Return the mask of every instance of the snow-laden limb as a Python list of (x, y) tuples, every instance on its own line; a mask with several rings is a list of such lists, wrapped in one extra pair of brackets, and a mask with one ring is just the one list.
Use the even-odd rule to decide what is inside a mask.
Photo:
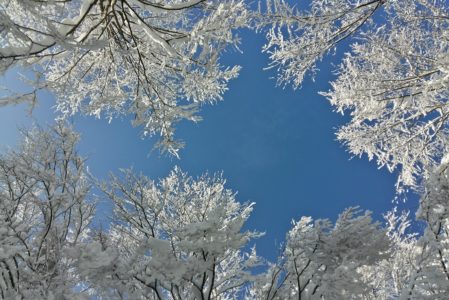
[(332, 86), (332, 90), (325, 94), (339, 112), (349, 111), (352, 117), (351, 122), (340, 129), (337, 135), (339, 140), (343, 141), (355, 155), (367, 154), (369, 158), (376, 158), (379, 166), (386, 166), (391, 170), (400, 167), (399, 183), (412, 187), (417, 185), (416, 178), (427, 177), (429, 172), (448, 151), (448, 123), (449, 109), (447, 105), (449, 80), (449, 75), (447, 65), (448, 45), (447, 38), (449, 22), (436, 16), (449, 16), (447, 9), (435, 5), (425, 9), (420, 3), (411, 1), (400, 6), (391, 5), (390, 12), (391, 23), (382, 27), (371, 30), (362, 36), (362, 43), (353, 45), (351, 54), (347, 54), (339, 70), (339, 76)]
[[(220, 55), (225, 48), (237, 46), (239, 38), (233, 33), (234, 29), (248, 26), (250, 19), (245, 3), (241, 0), (152, 1), (148, 0), (80, 0), (58, 1), (9, 0), (0, 2), (0, 73), (16, 65), (33, 66), (35, 72), (42, 73), (43, 82), (38, 82), (36, 88), (49, 88), (56, 96), (58, 109), (63, 116), (69, 116), (79, 112), (98, 117), (112, 118), (118, 115), (134, 115), (133, 125), (143, 127), (143, 135), (161, 135), (160, 149), (176, 155), (182, 144), (174, 139), (174, 128), (176, 123), (182, 120), (199, 121), (197, 113), (201, 105), (221, 100), (229, 81), (238, 75), (239, 67), (224, 67), (219, 62)], [(13, 101), (18, 96), (9, 94), (2, 102)]]
[(410, 0), (386, 1), (382, 0), (312, 1), (308, 9), (301, 6), (293, 8), (284, 0), (268, 1), (265, 23), (272, 23), (267, 35), (267, 44), (264, 50), (270, 54), (271, 66), (279, 69), (279, 84), (292, 83), (294, 87), (299, 87), (308, 71), (315, 72), (315, 63), (345, 40), (350, 47), (338, 69), (330, 91), (323, 93), (330, 101), (337, 112), (351, 115), (350, 122), (338, 130), (337, 136), (348, 148), (351, 154), (358, 156), (365, 154), (371, 159), (375, 159), (380, 167), (386, 167), (391, 171), (399, 169), (397, 188), (400, 193), (409, 187), (417, 188), (421, 179), (426, 178), (431, 170), (448, 151), (448, 122), (449, 110), (447, 105), (449, 80), (448, 55), (449, 12), (446, 1)]
[(74, 287), (79, 283), (79, 279), (73, 271), (73, 261), (64, 254), (66, 250), (75, 248), (87, 238), (89, 224), (94, 211), (94, 200), (88, 198), (90, 186), (87, 180), (84, 159), (75, 152), (79, 136), (61, 123), (47, 131), (37, 128), (30, 131), (23, 131), (23, 141), (18, 150), (8, 152), (0, 156), (0, 299), (65, 299), (74, 297), (75, 292)]
[(339, 42), (352, 35), (363, 25), (370, 20), (375, 11), (379, 10), (385, 1), (381, 0), (350, 0), (310, 1), (309, 8), (303, 8), (304, 4), (292, 6), (286, 0), (266, 0), (266, 10), (259, 25), (261, 29), (268, 24), (270, 27), (266, 34), (267, 42), (262, 51), (269, 53), (271, 63), (269, 67), (278, 69), (278, 84), (291, 84), (296, 88), (300, 87), (306, 73), (316, 71), (316, 63), (326, 54), (335, 49)]
[(250, 253), (243, 250), (250, 240), (259, 236), (257, 232), (241, 230), (252, 210), (252, 204), (241, 204), (236, 201), (234, 193), (224, 187), (225, 181), (218, 175), (211, 177), (205, 175), (195, 179), (176, 168), (168, 176), (156, 183), (144, 176), (135, 174), (130, 170), (124, 170), (121, 178), (113, 176), (108, 184), (103, 185), (102, 189), (114, 204), (114, 220), (108, 233), (104, 234), (94, 243), (81, 250), (77, 255), (81, 258), (77, 269), (81, 276), (94, 287), (96, 293), (110, 299), (121, 299), (122, 294), (131, 299), (235, 299), (255, 277), (252, 273), (252, 269), (261, 263), (254, 249)]
[(385, 229), (381, 227), (379, 223), (373, 221), (369, 212), (363, 213), (355, 208), (349, 208), (342, 213), (334, 225), (327, 219), (314, 221), (309, 217), (303, 217), (298, 221), (293, 221), (293, 227), (287, 235), (285, 248), (277, 264), (273, 264), (264, 277), (256, 281), (248, 295), (248, 299), (361, 299), (362, 295), (371, 287), (363, 282), (361, 268), (374, 265), (380, 261), (389, 257), (391, 241)]

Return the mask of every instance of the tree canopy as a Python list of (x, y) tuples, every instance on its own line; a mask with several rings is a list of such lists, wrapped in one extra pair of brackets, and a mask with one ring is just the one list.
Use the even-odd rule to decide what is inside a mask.
[[(449, 8), (445, 0), (315, 0), (296, 6), (285, 0), (268, 0), (254, 12), (244, 0), (1, 0), (0, 5), (0, 76), (23, 68), (33, 89), (30, 93), (3, 91), (0, 105), (37, 101), (39, 90), (50, 90), (55, 96), (60, 117), (55, 126), (22, 131), (22, 142), (18, 147), (0, 155), (0, 299), (229, 299), (449, 299), (449, 155), (448, 58)], [(255, 204), (239, 202), (220, 174), (191, 177), (176, 166), (164, 179), (153, 180), (128, 168), (102, 182), (89, 173), (85, 159), (77, 151), (79, 136), (66, 122), (68, 117), (78, 113), (111, 119), (121, 115), (132, 115), (134, 125), (143, 127), (143, 135), (160, 135), (159, 148), (176, 156), (183, 144), (174, 137), (175, 124), (182, 120), (199, 121), (198, 111), (201, 105), (221, 100), (229, 81), (238, 76), (239, 66), (223, 66), (219, 59), (226, 49), (238, 47), (239, 39), (235, 29), (251, 27), (266, 33), (267, 42), (262, 51), (268, 54), (271, 61), (269, 67), (278, 70), (278, 84), (299, 88), (308, 74), (315, 75), (320, 59), (346, 48), (329, 91), (322, 92), (337, 112), (350, 115), (350, 121), (337, 130), (337, 137), (353, 155), (375, 159), (379, 166), (398, 171), (396, 190), (400, 193), (410, 188), (421, 196), (416, 216), (423, 226), (422, 232), (412, 232), (409, 212), (386, 211), (383, 222), (374, 220), (370, 212), (353, 206), (344, 210), (335, 221), (304, 216), (293, 222), (275, 263), (267, 261), (256, 254), (255, 241), (262, 233), (245, 228)], [(103, 228), (93, 225), (98, 197), (113, 206), (112, 221)]]

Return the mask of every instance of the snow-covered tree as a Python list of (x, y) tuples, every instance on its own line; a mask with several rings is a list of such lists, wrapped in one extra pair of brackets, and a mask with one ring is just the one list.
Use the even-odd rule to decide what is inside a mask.
[(374, 222), (369, 212), (362, 213), (358, 208), (350, 208), (341, 213), (334, 225), (329, 219), (319, 219), (314, 221), (309, 217), (303, 217), (298, 221), (293, 223), (293, 227), (287, 235), (285, 248), (279, 262), (271, 266), (265, 276), (256, 281), (249, 294), (249, 299), (359, 299), (371, 287), (363, 282), (361, 268), (374, 265), (380, 261), (390, 256), (390, 239), (387, 235), (386, 229), (382, 228), (378, 222)]
[(295, 88), (300, 86), (307, 72), (316, 73), (316, 63), (339, 45), (351, 47), (338, 68), (330, 91), (323, 93), (339, 113), (350, 113), (351, 121), (339, 129), (337, 135), (338, 139), (348, 146), (350, 152), (355, 155), (367, 154), (369, 159), (376, 159), (380, 166), (385, 166), (391, 171), (399, 167), (398, 190), (402, 191), (404, 186), (416, 187), (421, 177), (427, 178), (431, 169), (439, 164), (440, 159), (448, 152), (449, 143), (448, 132), (448, 88), (449, 14), (447, 1), (441, 0), (312, 0), (307, 8), (305, 4), (294, 6), (283, 0), (269, 0), (266, 15), (261, 24), (272, 23), (267, 35), (268, 41), (264, 49), (271, 56), (271, 66), (279, 70), (278, 83), (283, 84), (292, 83)]
[(447, 209), (449, 198), (448, 188), (449, 186), (447, 166), (447, 161), (431, 173), (426, 183), (426, 191), (421, 199), (417, 217), (425, 225), (423, 234), (407, 233), (410, 222), (406, 213), (397, 217), (393, 211), (385, 215), (388, 222), (388, 234), (392, 240), (391, 251), (391, 256), (387, 259), (381, 261), (375, 265), (363, 269), (364, 282), (371, 287), (370, 291), (363, 296), (367, 299), (445, 299), (449, 297), (449, 278), (448, 263), (449, 259), (448, 218)]
[(23, 132), (23, 140), (18, 150), (8, 152), (0, 157), (0, 299), (73, 299), (74, 289), (80, 280), (74, 272), (73, 261), (66, 255), (66, 251), (76, 247), (87, 238), (89, 224), (95, 208), (93, 199), (88, 197), (90, 185), (87, 180), (84, 159), (77, 154), (75, 147), (78, 141), (78, 135), (62, 124), (58, 124), (49, 131), (38, 129)]
[(358, 270), (362, 275), (361, 279), (368, 288), (362, 295), (361, 299), (376, 299), (381, 300), (394, 299), (398, 299), (408, 287), (409, 283), (412, 279), (417, 266), (416, 264), (420, 248), (417, 242), (417, 233), (410, 233), (410, 221), (408, 212), (403, 212), (398, 216), (395, 209), (384, 215), (387, 233), (390, 239), (390, 256), (377, 262), (376, 264), (362, 267)]
[(425, 184), (426, 188), (425, 192), (421, 199), (419, 208), (417, 214), (417, 218), (425, 222), (426, 226), (423, 234), (418, 241), (420, 252), (419, 261), (414, 264), (418, 266), (413, 279), (404, 294), (409, 294), (420, 300), (424, 296), (432, 295), (433, 298), (444, 299), (449, 297), (449, 217), (448, 209), (449, 201), (449, 178), (448, 161), (446, 156), (441, 165), (433, 170)]
[(261, 263), (253, 248), (248, 253), (244, 248), (252, 238), (259, 237), (260, 233), (241, 230), (252, 210), (252, 204), (242, 204), (236, 201), (234, 193), (224, 187), (225, 181), (218, 175), (211, 177), (204, 175), (195, 179), (182, 172), (179, 168), (175, 168), (167, 177), (156, 182), (142, 175), (135, 175), (132, 170), (123, 170), (123, 178), (113, 176), (102, 188), (114, 205), (114, 218), (109, 231), (98, 236), (95, 242), (88, 245), (77, 254), (80, 259), (78, 269), (80, 274), (98, 295), (112, 299), (236, 299), (256, 276), (252, 275), (252, 269)]
[(175, 155), (182, 144), (174, 139), (174, 124), (183, 119), (195, 121), (200, 119), (196, 114), (200, 105), (220, 100), (227, 87), (227, 82), (238, 75), (239, 67), (224, 67), (219, 62), (220, 55), (228, 46), (237, 46), (239, 39), (232, 30), (249, 25), (249, 18), (246, 4), (241, 0), (169, 0), (165, 1), (143, 0), (5, 0), (0, 2), (0, 74), (15, 66), (32, 66), (35, 77), (26, 79), (34, 86), (34, 91), (26, 95), (10, 93), (2, 99), (3, 104), (34, 100), (39, 89), (51, 90), (57, 96), (57, 110), (65, 116), (80, 112), (84, 114), (112, 118), (117, 115), (130, 114), (134, 116), (133, 124), (144, 128), (144, 135), (160, 134), (162, 139), (159, 146)]

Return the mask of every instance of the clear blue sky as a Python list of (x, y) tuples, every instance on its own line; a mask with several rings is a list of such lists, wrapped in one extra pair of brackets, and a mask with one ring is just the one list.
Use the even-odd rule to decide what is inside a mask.
[[(88, 163), (90, 171), (99, 178), (105, 178), (109, 172), (118, 172), (119, 168), (131, 167), (153, 178), (164, 177), (175, 164), (192, 175), (198, 175), (206, 171), (212, 172), (223, 171), (228, 187), (238, 192), (238, 200), (256, 202), (255, 210), (248, 224), (248, 228), (266, 232), (266, 236), (257, 241), (258, 252), (272, 261), (279, 252), (278, 248), (290, 226), (291, 220), (307, 214), (315, 218), (336, 218), (337, 214), (346, 207), (358, 205), (362, 208), (372, 210), (376, 218), (380, 218), (382, 213), (393, 207), (395, 175), (389, 173), (384, 169), (378, 170), (375, 162), (368, 162), (366, 158), (351, 158), (344, 148), (335, 140), (334, 129), (344, 123), (346, 118), (333, 112), (327, 101), (316, 92), (329, 89), (328, 81), (332, 78), (331, 63), (339, 57), (332, 56), (320, 65), (321, 70), (313, 82), (307, 78), (302, 89), (294, 91), (290, 88), (276, 88), (273, 71), (262, 71), (268, 64), (268, 57), (260, 52), (264, 36), (245, 31), (241, 33), (243, 55), (232, 50), (224, 56), (223, 63), (238, 64), (244, 66), (238, 79), (232, 81), (223, 101), (213, 106), (204, 107), (201, 114), (205, 120), (197, 124), (183, 123), (178, 127), (178, 136), (186, 141), (186, 147), (181, 153), (181, 160), (162, 156), (155, 152), (150, 153), (154, 140), (141, 140), (139, 128), (133, 128), (128, 119), (114, 120), (110, 125), (104, 120), (80, 117), (73, 118), (76, 129), (82, 134), (81, 153), (89, 157)], [(52, 123), (55, 115), (50, 111), (54, 101), (48, 94), (43, 96), (31, 119), (23, 106), (0, 107), (0, 150), (17, 143), (17, 126), (28, 126), (34, 121), (42, 125)], [(416, 207), (416, 196), (406, 204), (414, 211)], [(99, 207), (102, 217), (109, 213), (107, 207), (103, 205)], [(17, 85), (8, 78), (3, 84)]]

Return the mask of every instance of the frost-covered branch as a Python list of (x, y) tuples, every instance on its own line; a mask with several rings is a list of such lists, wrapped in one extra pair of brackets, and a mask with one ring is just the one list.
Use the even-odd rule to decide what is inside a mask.
[(330, 91), (321, 93), (328, 98), (337, 112), (351, 115), (351, 121), (338, 130), (336, 137), (346, 145), (351, 153), (357, 156), (367, 155), (369, 159), (375, 159), (380, 167), (386, 167), (391, 171), (399, 169), (397, 192), (402, 192), (408, 188), (419, 189), (421, 180), (429, 177), (429, 171), (439, 164), (440, 160), (448, 151), (448, 121), (449, 111), (447, 103), (448, 95), (448, 43), (449, 13), (446, 1), (412, 0), (389, 1), (380, 0), (368, 1), (311, 1), (310, 6), (301, 5), (294, 7), (282, 0), (267, 1), (266, 21), (262, 24), (272, 24), (267, 33), (267, 43), (264, 50), (270, 54), (271, 66), (279, 70), (278, 82), (282, 84), (292, 83), (295, 88), (300, 86), (307, 72), (316, 72), (316, 62), (340, 45), (349, 48), (336, 72), (336, 79), (332, 82)]
[[(232, 30), (250, 25), (246, 6), (242, 0), (149, 1), (145, 0), (76, 0), (64, 1), (8, 0), (0, 3), (0, 73), (18, 66), (32, 67), (39, 80), (35, 82), (35, 89), (48, 89), (57, 96), (57, 110), (65, 117), (79, 112), (89, 115), (112, 118), (118, 115), (134, 115), (133, 126), (143, 126), (143, 135), (161, 135), (160, 148), (175, 155), (183, 144), (174, 139), (174, 128), (176, 123), (184, 119), (194, 121), (201, 120), (197, 113), (201, 105), (221, 100), (229, 81), (238, 75), (239, 67), (224, 67), (219, 62), (219, 58), (224, 49), (238, 45), (238, 39)], [(21, 97), (11, 94), (3, 97), (2, 103), (14, 103)]]

